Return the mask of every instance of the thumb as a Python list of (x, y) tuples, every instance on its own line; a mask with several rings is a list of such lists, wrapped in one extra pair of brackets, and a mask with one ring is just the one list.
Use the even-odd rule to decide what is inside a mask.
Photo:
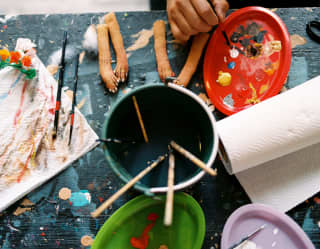
[(227, 1), (225, 0), (213, 0), (213, 3), (214, 9), (218, 17), (220, 22), (224, 22), (227, 10), (229, 9), (229, 5)]

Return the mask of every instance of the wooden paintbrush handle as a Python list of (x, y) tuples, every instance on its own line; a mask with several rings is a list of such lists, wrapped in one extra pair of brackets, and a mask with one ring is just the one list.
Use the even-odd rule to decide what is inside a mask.
[(174, 177), (175, 159), (174, 155), (171, 151), (169, 155), (169, 160), (168, 179), (168, 188), (166, 200), (165, 212), (164, 221), (164, 225), (169, 226), (172, 224), (173, 209), (174, 195)]
[(207, 173), (213, 176), (216, 176), (217, 174), (216, 170), (210, 169), (212, 168), (207, 167), (205, 163), (191, 153), (173, 141), (171, 141), (170, 144), (175, 150), (187, 158), (191, 161), (196, 165), (202, 169)]
[(140, 125), (143, 135), (145, 142), (148, 143), (149, 141), (146, 131), (143, 120), (141, 114), (138, 103), (135, 96), (132, 96), (132, 98), (136, 112), (136, 114), (137, 114)]
[(116, 200), (124, 193), (130, 188), (143, 177), (150, 171), (155, 167), (161, 163), (165, 158), (165, 156), (161, 156), (149, 166), (142, 171), (125, 185), (107, 200), (93, 212), (91, 214), (92, 217), (95, 218), (97, 217), (106, 209)]

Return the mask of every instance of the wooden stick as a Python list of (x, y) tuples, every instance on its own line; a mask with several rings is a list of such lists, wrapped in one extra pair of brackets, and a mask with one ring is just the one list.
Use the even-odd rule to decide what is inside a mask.
[(198, 158), (188, 151), (186, 150), (182, 147), (173, 141), (171, 141), (170, 144), (175, 150), (187, 158), (196, 165), (202, 169), (207, 173), (213, 176), (215, 176), (217, 175), (217, 171), (210, 168), (206, 166), (206, 164)]
[(174, 72), (172, 71), (168, 57), (166, 45), (166, 33), (165, 22), (162, 20), (158, 20), (153, 23), (154, 42), (154, 48), (156, 57), (157, 67), (160, 79), (164, 82), (167, 77), (172, 77), (174, 76)]
[(92, 217), (95, 218), (97, 217), (106, 209), (116, 200), (129, 189), (137, 182), (143, 177), (150, 171), (162, 162), (165, 158), (165, 156), (159, 156), (157, 160), (155, 161), (149, 166), (142, 171), (119, 190), (114, 194), (107, 200), (101, 205), (93, 212), (91, 214)]
[(175, 158), (173, 153), (172, 150), (169, 154), (169, 160), (168, 179), (168, 189), (167, 193), (165, 210), (164, 221), (164, 225), (166, 226), (170, 226), (172, 223), (173, 210), (174, 192), (174, 174), (175, 162)]
[(192, 43), (190, 51), (186, 62), (176, 81), (177, 84), (182, 85), (186, 87), (189, 83), (189, 82), (196, 70), (204, 48), (210, 35), (207, 33), (200, 33), (194, 37)]
[(135, 108), (139, 121), (140, 125), (143, 135), (145, 142), (147, 143), (149, 142), (145, 127), (143, 121), (140, 111), (137, 101), (135, 96), (132, 96), (132, 98)]

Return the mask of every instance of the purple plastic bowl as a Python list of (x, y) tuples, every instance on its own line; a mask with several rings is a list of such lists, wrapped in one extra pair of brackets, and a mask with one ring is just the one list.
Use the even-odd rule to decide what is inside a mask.
[(257, 246), (257, 248), (266, 249), (316, 249), (305, 233), (295, 221), (285, 214), (279, 212), (268, 206), (260, 204), (249, 204), (237, 209), (228, 219), (223, 229), (221, 244), (221, 249), (228, 249), (232, 246), (264, 224), (267, 226), (249, 240), (254, 242)]

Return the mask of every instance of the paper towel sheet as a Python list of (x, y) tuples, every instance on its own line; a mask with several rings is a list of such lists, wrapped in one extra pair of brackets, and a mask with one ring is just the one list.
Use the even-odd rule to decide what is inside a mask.
[[(79, 110), (75, 108), (74, 126), (72, 140), (70, 146), (68, 144), (70, 129), (70, 120), (71, 100), (63, 91), (61, 109), (59, 120), (59, 129), (57, 138), (53, 141), (52, 136), (55, 103), (57, 88), (57, 83), (36, 55), (31, 61), (37, 71), (37, 77), (31, 80), (26, 80), (24, 75), (20, 73), (16, 70), (8, 67), (0, 71), (0, 117), (1, 121), (0, 128), (0, 212), (16, 201), (60, 172), (68, 167), (73, 162), (96, 146), (98, 137)], [(18, 39), (16, 50), (29, 50), (34, 46), (29, 39)], [(21, 182), (19, 179), (21, 175)]]
[(295, 88), (218, 122), (218, 132), (228, 157), (224, 162), (229, 173), (234, 173), (253, 202), (270, 205), (282, 212), (286, 212), (313, 195), (320, 190), (320, 76), (319, 76)]

